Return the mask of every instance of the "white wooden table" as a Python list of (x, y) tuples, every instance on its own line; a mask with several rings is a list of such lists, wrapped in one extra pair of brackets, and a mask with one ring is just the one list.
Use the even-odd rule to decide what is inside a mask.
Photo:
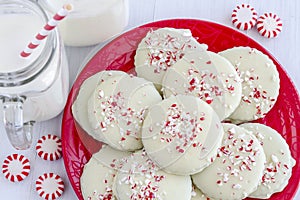
[[(275, 12), (280, 16), (284, 23), (283, 30), (279, 37), (274, 39), (266, 39), (259, 35), (255, 29), (245, 32), (250, 36), (259, 42), (273, 54), (286, 70), (291, 77), (299, 91), (300, 87), (300, 58), (299, 54), (300, 50), (300, 1), (294, 0), (266, 0), (262, 1), (246, 0), (242, 1), (238, 0), (147, 0), (129, 0), (130, 16), (129, 22), (127, 30), (139, 25), (156, 20), (170, 18), (196, 18), (212, 20), (226, 25), (231, 26), (231, 13), (236, 4), (241, 3), (249, 3), (256, 8), (259, 15), (265, 12)], [(59, 174), (63, 179), (65, 183), (65, 191), (63, 195), (60, 199), (70, 200), (77, 199), (67, 177), (62, 159), (52, 162), (42, 160), (36, 154), (34, 148), (21, 152), (14, 150), (10, 145), (7, 138), (2, 123), (0, 126), (0, 159), (1, 165), (6, 156), (13, 153), (22, 153), (30, 159), (32, 169), (30, 175), (23, 181), (19, 183), (11, 183), (5, 179), (2, 173), (0, 173), (0, 199), (25, 200), (40, 199), (35, 191), (35, 180), (42, 174), (46, 172), (53, 172)], [(80, 48), (68, 47), (66, 49), (70, 67), (70, 84), (72, 84), (79, 68), (84, 59), (94, 47), (84, 47)], [(36, 124), (34, 131), (34, 144), (40, 136), (51, 133), (60, 135), (61, 121), (61, 114), (57, 117), (45, 122)], [(300, 200), (300, 194), (299, 190), (294, 200)]]

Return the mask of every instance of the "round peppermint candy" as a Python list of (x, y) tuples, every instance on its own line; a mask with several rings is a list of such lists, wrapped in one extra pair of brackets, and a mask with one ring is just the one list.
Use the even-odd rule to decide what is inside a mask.
[(241, 30), (248, 30), (254, 27), (256, 23), (257, 19), (257, 13), (253, 7), (248, 4), (240, 4), (242, 5), (237, 5), (233, 11), (232, 16), (232, 22), (235, 27)]
[(38, 177), (38, 178), (36, 181), (36, 190), (40, 197), (41, 197), (47, 200), (52, 200), (56, 199), (62, 195), (64, 191), (64, 183), (60, 176), (53, 173), (46, 173), (42, 175)]
[(42, 136), (38, 141), (36, 147), (36, 149), (38, 156), (45, 160), (53, 161), (58, 159), (61, 158), (62, 154), (62, 147), (61, 140), (58, 136), (49, 134), (45, 136)]
[(283, 24), (280, 18), (276, 14), (272, 13), (265, 13), (259, 17), (257, 21), (257, 29), (260, 34), (265, 37), (270, 38), (277, 37), (278, 35), (282, 30), (282, 26)]
[(28, 159), (23, 155), (16, 154), (12, 154), (12, 155), (7, 156), (3, 163), (2, 168), (2, 173), (4, 174), (5, 178), (11, 181), (12, 182), (19, 182), (23, 180), (29, 175), (30, 171), (30, 164)]

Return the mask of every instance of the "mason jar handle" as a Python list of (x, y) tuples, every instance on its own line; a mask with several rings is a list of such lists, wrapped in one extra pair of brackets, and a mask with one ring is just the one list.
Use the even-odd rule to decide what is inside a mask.
[(23, 118), (23, 104), (25, 100), (25, 96), (16, 96), (12, 97), (4, 97), (3, 100), (3, 117), (5, 129), (10, 142), (15, 149), (19, 150), (23, 150), (27, 149), (31, 146), (32, 140), (32, 130), (33, 122), (30, 122), (24, 123)]

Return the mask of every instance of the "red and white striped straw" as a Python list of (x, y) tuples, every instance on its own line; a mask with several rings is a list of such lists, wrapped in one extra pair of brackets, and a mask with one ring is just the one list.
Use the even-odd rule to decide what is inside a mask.
[(25, 58), (31, 55), (31, 54), (40, 44), (42, 40), (46, 38), (53, 29), (57, 26), (60, 21), (64, 19), (73, 8), (74, 7), (70, 4), (65, 4), (47, 23), (39, 33), (35, 36), (34, 40), (30, 42), (27, 46), (20, 54), (21, 57)]

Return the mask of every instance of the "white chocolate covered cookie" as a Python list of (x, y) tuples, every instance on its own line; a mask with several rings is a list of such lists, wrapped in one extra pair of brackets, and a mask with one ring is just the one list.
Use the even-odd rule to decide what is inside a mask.
[(266, 55), (256, 49), (248, 47), (235, 47), (218, 53), (230, 61), (233, 64), (241, 79), (242, 83), (242, 98), (239, 107), (235, 111), (230, 117), (231, 119), (241, 121), (247, 121), (254, 120), (259, 118), (263, 118), (271, 109), (274, 105), (276, 101), (279, 94), (280, 83), (279, 76), (278, 72), (275, 65), (271, 59)]
[(240, 125), (240, 126), (246, 129), (256, 136), (260, 142), (264, 150), (266, 157), (266, 161), (265, 166), (264, 173), (262, 177), (261, 182), (256, 191), (250, 194), (250, 197), (265, 199), (268, 199), (273, 194), (277, 192), (281, 192), (286, 186), (292, 174), (292, 169), (295, 164), (295, 160), (292, 158), (290, 150), (288, 145), (283, 137), (275, 130), (265, 125), (256, 123), (248, 123)]
[(92, 126), (89, 121), (88, 115), (88, 111), (87, 107), (88, 105), (88, 101), (91, 95), (94, 93), (95, 89), (101, 82), (111, 78), (112, 77), (117, 76), (117, 77), (121, 76), (125, 74), (125, 72), (119, 71), (101, 71), (91, 76), (84, 81), (80, 87), (79, 91), (74, 102), (72, 106), (72, 112), (73, 116), (78, 124), (82, 127), (84, 131), (95, 138), (96, 139), (105, 142), (105, 139), (99, 135), (98, 134), (94, 134), (94, 130)]
[(153, 106), (149, 110), (149, 112), (144, 121), (142, 132), (142, 140), (146, 151), (148, 155), (160, 168), (169, 173), (181, 175), (187, 175), (194, 174), (202, 170), (211, 163), (211, 161), (216, 155), (222, 139), (223, 131), (219, 118), (212, 108), (205, 102), (193, 96), (178, 95), (176, 96), (172, 96)]
[(92, 134), (95, 138), (108, 144), (112, 147), (121, 150), (126, 150), (130, 151), (142, 148), (141, 135), (141, 129), (144, 117), (147, 111), (148, 107), (161, 101), (161, 97), (160, 95), (152, 83), (142, 78), (140, 78), (126, 74), (122, 74), (121, 76), (115, 76), (105, 79), (101, 79), (101, 82), (95, 87), (93, 92), (88, 101), (88, 118), (93, 130)]
[(177, 199), (186, 200), (191, 198), (192, 185), (191, 181), (190, 176), (178, 176), (173, 174), (169, 174), (159, 169), (156, 165), (147, 155), (145, 151), (141, 151), (134, 153), (126, 159), (123, 159), (123, 165), (119, 171), (116, 176), (115, 188), (114, 193), (118, 200), (144, 200), (148, 199), (159, 200), (172, 200)]
[(85, 165), (83, 169), (83, 172), (80, 179), (80, 185), (83, 197), (86, 200), (94, 200), (111, 199), (111, 200), (115, 199), (113, 192), (113, 186), (114, 178), (116, 174), (119, 167), (121, 167), (121, 159), (130, 155), (128, 152), (123, 152), (115, 150), (110, 147), (106, 145), (102, 147), (102, 148), (99, 152), (95, 153)]
[(142, 40), (138, 46), (134, 60), (135, 60), (135, 70), (138, 76), (146, 79), (154, 83), (159, 90), (161, 89), (162, 79), (166, 71), (187, 54), (191, 52), (198, 51), (204, 51), (208, 46), (199, 44), (195, 38), (193, 38), (191, 31), (187, 29), (161, 28), (156, 30), (148, 32), (146, 36)]
[(211, 165), (206, 168), (201, 172), (192, 176), (193, 182), (200, 190), (210, 198), (226, 200), (239, 200), (245, 198), (251, 193), (255, 191), (260, 182), (264, 170), (265, 156), (263, 149), (256, 137), (249, 132), (247, 130), (232, 124), (223, 124), (224, 130), (225, 131), (222, 144), (218, 151), (217, 157), (216, 158)]

